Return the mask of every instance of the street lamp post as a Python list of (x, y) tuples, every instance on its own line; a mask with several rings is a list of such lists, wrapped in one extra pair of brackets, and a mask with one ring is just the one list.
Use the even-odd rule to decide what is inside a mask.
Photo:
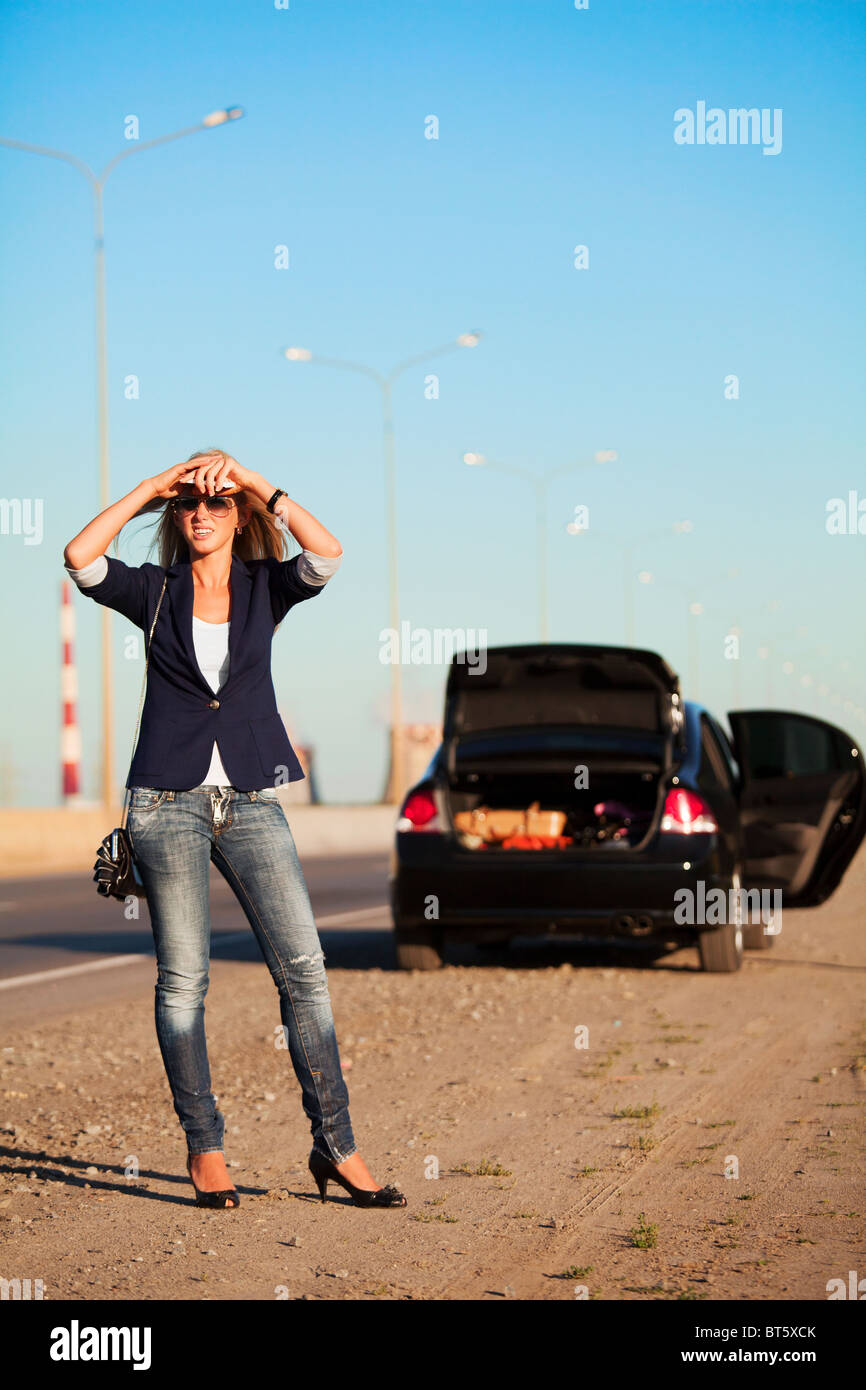
[[(104, 239), (104, 188), (109, 175), (120, 162), (132, 154), (157, 147), (194, 133), (219, 126), (244, 116), (242, 108), (233, 107), (212, 112), (196, 125), (141, 143), (136, 143), (116, 155), (97, 174), (87, 163), (71, 153), (0, 136), (0, 146), (62, 160), (80, 171), (87, 180), (93, 196), (94, 282), (97, 365), (97, 399), (99, 444), (100, 510), (107, 508), (110, 502), (109, 487), (109, 430)], [(111, 609), (102, 607), (102, 698), (103, 732), (102, 799), (106, 807), (114, 803), (113, 729), (114, 723), (111, 648)]]
[[(463, 462), (469, 466), (483, 466), (520, 477), (533, 488), (535, 496), (537, 564), (537, 592), (539, 640), (543, 642), (548, 640), (548, 572), (547, 550), (548, 514), (547, 499), (549, 485), (555, 478), (572, 473), (579, 468), (593, 466), (587, 461), (578, 461), (552, 469), (539, 477), (529, 471), (516, 466), (499, 462), (479, 453), (468, 452), (463, 455)], [(596, 453), (593, 464), (617, 461), (617, 452), (610, 450)]]
[[(477, 346), (481, 336), (479, 330), (459, 335), (455, 340), (402, 360), (386, 374), (364, 364), (342, 359), (321, 356), (301, 347), (288, 347), (283, 352), (284, 357), (291, 363), (310, 363), (360, 374), (373, 381), (379, 389), (381, 402), (386, 518), (386, 542), (388, 562), (389, 623), (397, 638), (399, 658), (400, 624), (396, 495), (396, 456), (393, 415), (393, 385), (397, 378), (410, 368), (461, 348)], [(401, 736), (402, 712), (402, 678), (401, 661), (392, 662), (391, 685), (391, 798), (399, 804), (405, 790), (403, 747)]]

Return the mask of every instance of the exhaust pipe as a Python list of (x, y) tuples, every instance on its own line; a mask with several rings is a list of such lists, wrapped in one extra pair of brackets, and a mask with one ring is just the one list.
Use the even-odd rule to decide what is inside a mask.
[(636, 936), (643, 936), (653, 933), (654, 925), (652, 919), (649, 915), (643, 914), (636, 917), (630, 914), (620, 914), (613, 919), (615, 928), (618, 932)]

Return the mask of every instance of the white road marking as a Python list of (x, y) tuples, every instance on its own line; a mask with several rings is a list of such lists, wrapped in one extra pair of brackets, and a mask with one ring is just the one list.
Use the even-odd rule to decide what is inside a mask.
[(57, 979), (102, 969), (145, 961), (152, 958), (143, 954), (111, 957), (87, 963), (48, 970), (41, 972), (11, 977), (0, 981), (0, 990), (13, 988), (18, 986)]
[[(109, 957), (86, 963), (57, 968), (30, 974), (14, 976), (0, 981), (0, 990), (69, 977), (94, 971), (148, 961), (153, 961), (154, 957), (150, 954), (137, 953), (128, 955)], [(347, 911), (317, 918), (317, 926), (323, 927), (335, 925), (389, 910), (387, 904), (380, 904), (372, 907)], [(251, 930), (243, 932), (215, 935), (212, 939), (212, 948), (230, 944), (235, 944), (253, 939)]]

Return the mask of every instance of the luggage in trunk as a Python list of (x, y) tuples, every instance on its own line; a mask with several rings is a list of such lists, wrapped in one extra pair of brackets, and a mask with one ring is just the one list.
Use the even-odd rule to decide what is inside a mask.
[[(492, 850), (530, 848), (590, 849), (633, 848), (643, 840), (653, 824), (659, 804), (660, 770), (623, 773), (597, 771), (589, 787), (574, 787), (570, 766), (559, 772), (514, 773), (504, 767), (498, 772), (478, 772), (466, 764), (449, 790), (448, 798), (454, 830), (465, 848)], [(537, 810), (527, 803), (533, 795)], [(527, 810), (517, 809), (522, 801)]]

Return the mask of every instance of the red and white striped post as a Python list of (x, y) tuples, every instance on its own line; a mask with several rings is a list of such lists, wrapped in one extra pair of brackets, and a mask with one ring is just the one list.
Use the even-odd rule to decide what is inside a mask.
[(81, 737), (77, 719), (77, 674), (74, 659), (75, 615), (72, 596), (72, 583), (65, 579), (62, 583), (61, 623), (62, 653), (61, 688), (63, 715), (61, 734), (62, 794), (66, 804), (80, 799), (81, 781)]

